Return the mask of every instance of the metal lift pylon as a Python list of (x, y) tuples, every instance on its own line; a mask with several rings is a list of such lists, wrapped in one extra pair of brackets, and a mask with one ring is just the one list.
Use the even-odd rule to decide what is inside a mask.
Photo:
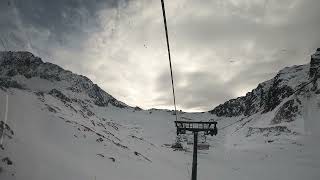
[[(186, 131), (189, 131), (193, 133), (194, 137), (193, 150), (193, 154), (192, 171), (191, 180), (196, 180), (197, 178), (197, 154), (198, 146), (197, 148), (198, 140), (198, 132), (204, 132), (205, 135), (209, 135), (214, 136), (212, 135), (217, 135), (218, 132), (217, 127), (217, 122), (215, 121), (206, 122), (192, 121), (175, 121), (175, 123), (177, 130), (177, 135), (182, 134), (186, 134)], [(213, 124), (213, 128), (212, 126)]]

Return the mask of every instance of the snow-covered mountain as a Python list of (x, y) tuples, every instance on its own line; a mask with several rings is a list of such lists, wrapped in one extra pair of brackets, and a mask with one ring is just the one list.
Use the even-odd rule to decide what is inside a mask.
[[(87, 78), (73, 73), (51, 63), (45, 63), (39, 58), (28, 52), (0, 52), (0, 135), (4, 137), (0, 152), (0, 179), (16, 179), (113, 179), (189, 179), (191, 152), (189, 134), (181, 137), (185, 151), (176, 151), (170, 147), (177, 139), (173, 122), (175, 118), (171, 110), (143, 110), (137, 107), (131, 107), (117, 100)], [(318, 154), (320, 147), (317, 143), (320, 112), (320, 92), (317, 68), (320, 63), (319, 50), (311, 56), (311, 64), (288, 67), (283, 69), (273, 78), (260, 84), (245, 96), (230, 100), (208, 112), (198, 113), (178, 113), (181, 120), (218, 120), (218, 137), (208, 137), (207, 140), (211, 147), (209, 151), (199, 152), (199, 179), (211, 179), (215, 177), (222, 179), (319, 179), (320, 158)]]
[[(318, 87), (320, 74), (317, 73), (320, 62), (320, 48), (312, 55), (310, 64), (287, 67), (279, 71), (274, 78), (259, 84), (256, 88), (246, 94), (245, 96), (230, 100), (216, 107), (209, 112), (223, 118), (224, 117), (243, 118), (239, 121), (243, 121), (242, 126), (246, 125), (248, 129), (246, 137), (250, 136), (254, 133), (262, 134), (266, 135), (272, 133), (288, 133), (294, 135), (303, 134), (306, 130), (304, 126), (309, 123), (305, 121), (314, 121), (319, 117), (320, 105), (317, 100), (320, 90)], [(310, 102), (313, 109), (315, 108), (313, 113), (310, 114)], [(263, 124), (268, 127), (259, 127)]]
[[(77, 75), (58, 66), (50, 63), (45, 63), (39, 58), (28, 52), (0, 52), (1, 75), (2, 87), (11, 87), (41, 92), (46, 92), (50, 94), (55, 94), (56, 96), (63, 95), (71, 96), (80, 94), (87, 96), (88, 102), (93, 103), (99, 106), (107, 106), (111, 104), (118, 107), (123, 108), (128, 106), (122, 102), (117, 101), (116, 99), (104, 91), (85, 76)], [(58, 91), (63, 91), (63, 94)]]

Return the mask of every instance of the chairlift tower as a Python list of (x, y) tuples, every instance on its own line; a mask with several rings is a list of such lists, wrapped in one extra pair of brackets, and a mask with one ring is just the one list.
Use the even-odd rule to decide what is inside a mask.
[[(190, 131), (194, 133), (193, 154), (192, 175), (192, 180), (196, 180), (197, 178), (197, 154), (198, 132), (204, 132), (205, 135), (209, 135), (214, 136), (212, 135), (217, 135), (217, 128), (216, 126), (217, 122), (215, 121), (202, 122), (188, 121), (178, 121), (178, 119), (176, 107), (176, 102), (174, 84), (171, 59), (170, 50), (168, 31), (166, 20), (166, 15), (165, 11), (164, 0), (161, 0), (162, 11), (163, 15), (164, 25), (165, 32), (167, 45), (169, 64), (170, 68), (171, 82), (173, 95), (173, 99), (176, 119), (175, 123), (177, 130), (177, 135), (186, 133), (186, 131)], [(211, 126), (214, 125), (213, 127)]]
[(192, 173), (191, 180), (196, 180), (197, 178), (197, 163), (198, 137), (198, 132), (204, 132), (205, 135), (209, 135), (214, 136), (212, 135), (217, 135), (217, 126), (216, 128), (217, 122), (215, 121), (202, 122), (200, 121), (175, 121), (175, 123), (177, 130), (177, 135), (182, 134), (186, 134), (186, 131), (188, 131), (192, 132), (194, 136), (193, 151)]

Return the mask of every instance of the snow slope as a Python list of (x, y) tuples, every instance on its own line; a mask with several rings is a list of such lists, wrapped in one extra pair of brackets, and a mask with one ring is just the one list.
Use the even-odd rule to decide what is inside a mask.
[[(55, 65), (47, 63), (27, 52), (0, 52), (0, 59), (0, 135), (4, 137), (4, 143), (0, 150), (0, 179), (10, 180), (31, 179), (37, 180), (44, 179), (54, 180), (67, 179), (108, 179), (112, 180), (135, 179), (190, 179), (192, 148), (190, 135), (182, 136), (184, 151), (176, 151), (169, 146), (176, 141), (174, 122), (175, 118), (171, 110), (142, 110), (137, 107), (130, 107), (114, 98), (85, 77), (74, 74)], [(199, 152), (198, 179), (282, 179), (320, 179), (320, 162), (318, 138), (320, 98), (317, 82), (306, 85), (310, 80), (309, 74), (310, 64), (285, 68), (280, 71), (275, 78), (262, 83), (246, 96), (231, 100), (209, 112), (197, 113), (179, 113), (180, 118), (184, 120), (208, 120), (213, 119), (218, 121), (219, 135), (207, 138), (211, 150)], [(7, 94), (8, 96), (8, 119), (3, 130)]]

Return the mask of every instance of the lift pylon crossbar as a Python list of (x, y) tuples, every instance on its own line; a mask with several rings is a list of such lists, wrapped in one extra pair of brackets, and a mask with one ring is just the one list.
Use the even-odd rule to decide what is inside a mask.
[[(197, 132), (204, 131), (210, 131), (215, 129), (216, 127), (217, 122), (213, 121), (208, 122), (194, 121), (175, 121), (175, 124), (178, 131), (180, 130), (185, 131)], [(214, 127), (211, 126), (214, 125)]]

